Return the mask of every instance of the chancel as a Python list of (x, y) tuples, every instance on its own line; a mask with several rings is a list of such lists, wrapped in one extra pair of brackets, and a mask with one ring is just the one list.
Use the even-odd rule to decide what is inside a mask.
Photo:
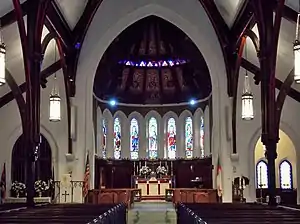
[[(293, 206), (294, 210), (300, 210), (299, 173), (300, 123), (297, 118), (300, 113), (299, 21), (300, 2), (296, 0), (265, 1), (253, 0), (209, 1), (187, 1), (181, 4), (171, 0), (126, 1), (108, 0), (0, 0), (0, 139), (1, 143), (0, 164), (0, 223), (32, 222), (71, 223), (149, 223), (179, 223), (232, 223), (236, 221), (248, 223), (287, 223), (291, 220), (300, 223), (298, 212), (291, 213), (286, 207)], [(36, 204), (46, 204), (37, 210)], [(25, 205), (28, 209), (14, 210)], [(25, 217), (21, 221), (14, 217)], [(284, 205), (284, 210), (276, 207)]]

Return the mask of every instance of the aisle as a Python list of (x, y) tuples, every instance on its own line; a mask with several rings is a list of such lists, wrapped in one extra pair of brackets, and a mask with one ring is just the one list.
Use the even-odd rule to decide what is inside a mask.
[(176, 213), (172, 203), (166, 202), (157, 202), (155, 201), (151, 202), (145, 201), (147, 202), (142, 202), (134, 203), (134, 208), (130, 209), (128, 213), (128, 224), (166, 224), (164, 223), (176, 224)]

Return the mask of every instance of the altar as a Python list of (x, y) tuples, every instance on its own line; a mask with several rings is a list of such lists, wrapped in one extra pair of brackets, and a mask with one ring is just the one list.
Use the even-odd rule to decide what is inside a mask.
[(170, 188), (171, 186), (171, 180), (168, 178), (157, 178), (159, 179), (153, 178), (149, 178), (151, 179), (137, 179), (136, 182), (136, 188), (141, 189), (141, 196), (142, 200), (153, 199), (164, 199), (166, 189)]

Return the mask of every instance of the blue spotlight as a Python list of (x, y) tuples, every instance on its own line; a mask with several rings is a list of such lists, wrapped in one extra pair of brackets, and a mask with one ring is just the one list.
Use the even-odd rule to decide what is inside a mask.
[(192, 99), (189, 101), (190, 105), (195, 105), (196, 101), (193, 99)]
[(109, 103), (111, 106), (115, 106), (116, 104), (116, 100), (113, 99), (109, 101)]

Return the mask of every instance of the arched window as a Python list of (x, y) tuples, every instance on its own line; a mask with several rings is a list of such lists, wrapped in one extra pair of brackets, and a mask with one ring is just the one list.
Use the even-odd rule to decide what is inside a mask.
[(291, 189), (293, 188), (292, 171), (292, 166), (290, 162), (286, 160), (284, 160), (280, 163), (279, 167), (280, 185), (281, 189)]
[(256, 166), (256, 178), (257, 188), (268, 188), (268, 172), (267, 163), (264, 161), (262, 160), (258, 162)]
[(131, 121), (130, 126), (130, 135), (131, 133), (130, 141), (130, 145), (131, 159), (138, 159), (139, 149), (139, 129), (138, 122), (134, 117)]
[(106, 121), (104, 118), (102, 121), (102, 146), (103, 147), (102, 150), (102, 154), (103, 158), (106, 158), (107, 148), (106, 150), (107, 142), (107, 128)]
[(193, 156), (193, 132), (192, 119), (191, 117), (187, 117), (185, 123), (185, 144), (186, 158), (192, 158)]
[(114, 158), (116, 159), (120, 159), (121, 157), (121, 125), (120, 120), (119, 118), (115, 118), (114, 123)]
[(176, 123), (174, 118), (169, 118), (167, 124), (167, 142), (168, 158), (171, 159), (175, 159), (176, 155)]
[[(35, 166), (35, 180), (45, 180), (48, 184), (48, 180), (52, 178), (52, 161), (51, 148), (48, 142), (45, 137), (41, 135), (40, 143), (38, 153), (38, 159)], [(23, 135), (18, 138), (13, 148), (12, 154), (11, 181), (13, 182), (17, 181), (26, 184), (26, 165), (27, 155), (26, 151), (24, 147)]]
[(201, 149), (200, 154), (201, 152), (200, 157), (204, 157), (204, 153), (205, 155), (204, 150), (204, 118), (205, 117), (201, 116), (200, 125), (200, 151)]
[(149, 121), (148, 134), (149, 141), (148, 150), (148, 155), (150, 159), (157, 159), (158, 153), (158, 146), (157, 131), (158, 133), (157, 120), (153, 117), (151, 117)]

